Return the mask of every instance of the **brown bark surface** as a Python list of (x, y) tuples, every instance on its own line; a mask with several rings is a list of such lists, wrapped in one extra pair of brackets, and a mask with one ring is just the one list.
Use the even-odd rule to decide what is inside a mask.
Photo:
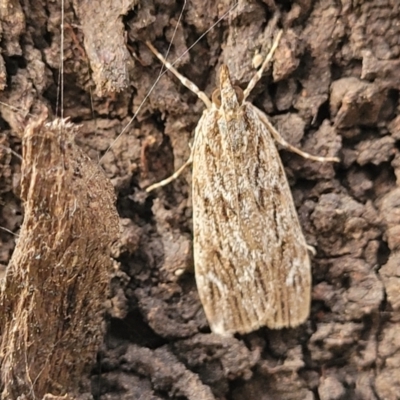
[[(340, 399), (400, 399), (400, 272), (400, 190), (398, 186), (400, 166), (399, 67), (400, 3), (391, 0), (371, 1), (300, 0), (291, 2), (239, 1), (239, 5), (174, 65), (210, 96), (220, 64), (227, 64), (238, 84), (244, 88), (254, 73), (254, 65), (267, 53), (272, 37), (270, 22), (275, 18), (285, 31), (272, 67), (255, 89), (250, 100), (267, 114), (287, 141), (315, 155), (335, 153), (341, 157), (340, 165), (314, 163), (282, 150), (282, 156), (306, 240), (317, 250), (313, 262), (313, 302), (309, 320), (297, 329), (274, 331), (263, 329), (248, 335), (227, 339), (210, 334), (197, 294), (192, 268), (190, 169), (170, 185), (146, 195), (143, 188), (171, 174), (188, 159), (193, 132), (205, 105), (167, 72), (146, 99), (162, 67), (142, 41), (149, 40), (164, 54), (172, 42), (168, 60), (175, 60), (233, 5), (227, 1), (188, 1), (180, 19), (183, 4), (172, 1), (85, 1), (66, 2), (64, 30), (64, 114), (81, 125), (75, 139), (94, 161), (103, 156), (100, 164), (118, 192), (118, 206), (123, 232), (117, 259), (120, 268), (112, 275), (107, 335), (92, 374), (91, 396), (96, 399)], [(1, 198), (0, 225), (16, 233), (21, 222), (19, 174), (21, 146), (19, 135), (24, 128), (25, 115), (20, 112), (36, 114), (46, 105), (56, 117), (60, 112), (59, 92), (61, 12), (59, 2), (9, 0), (0, 10), (2, 28), (0, 68), (0, 127), (0, 182)], [(12, 252), (14, 236), (0, 230), (0, 262), (6, 266)], [(137, 118), (126, 127), (142, 102)]]

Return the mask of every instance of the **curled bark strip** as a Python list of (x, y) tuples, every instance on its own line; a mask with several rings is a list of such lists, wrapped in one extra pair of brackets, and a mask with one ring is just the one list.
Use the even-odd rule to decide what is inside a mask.
[(115, 197), (113, 188), (101, 171), (73, 142), (77, 127), (63, 119), (45, 124), (43, 115), (38, 121), (29, 124), (24, 132), (21, 196), (25, 204), (25, 216), (17, 246), (7, 270), (0, 292), (0, 334), (1, 398), (11, 400), (20, 397), (26, 399), (40, 399), (48, 393), (58, 396), (76, 392), (83, 374), (90, 368), (102, 336), (102, 310), (107, 288), (108, 276), (111, 265), (109, 250), (112, 243), (118, 237), (118, 218), (114, 204)]

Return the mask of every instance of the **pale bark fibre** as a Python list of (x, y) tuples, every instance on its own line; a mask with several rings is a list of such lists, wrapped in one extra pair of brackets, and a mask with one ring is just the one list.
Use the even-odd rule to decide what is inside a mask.
[(26, 128), (23, 139), (23, 155), (21, 193), (25, 208), (25, 216), (16, 248), (1, 287), (0, 300), (0, 323), (1, 335), (0, 354), (1, 376), (1, 399), (13, 400), (21, 396), (25, 399), (38, 399), (49, 393), (57, 396), (77, 392), (82, 376), (89, 371), (102, 337), (102, 314), (103, 304), (107, 297), (108, 274), (112, 266), (109, 253), (111, 244), (118, 236), (118, 218), (114, 204), (115, 200), (114, 190), (102, 172), (73, 142), (77, 128), (68, 122), (59, 120), (45, 124), (43, 116), (39, 121), (31, 123)]

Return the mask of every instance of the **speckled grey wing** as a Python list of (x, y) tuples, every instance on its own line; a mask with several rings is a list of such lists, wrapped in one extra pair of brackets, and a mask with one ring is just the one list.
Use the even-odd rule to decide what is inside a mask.
[(212, 331), (224, 335), (249, 332), (263, 326), (275, 329), (298, 326), (307, 318), (309, 313), (311, 280), (310, 263), (306, 243), (298, 219), (285, 173), (273, 139), (254, 111), (254, 106), (246, 102), (242, 107), (245, 129), (243, 133), (243, 151), (235, 154), (219, 131), (223, 124), (217, 122), (222, 118), (216, 109), (206, 110), (198, 125), (193, 153), (193, 219), (195, 272), (199, 295)]

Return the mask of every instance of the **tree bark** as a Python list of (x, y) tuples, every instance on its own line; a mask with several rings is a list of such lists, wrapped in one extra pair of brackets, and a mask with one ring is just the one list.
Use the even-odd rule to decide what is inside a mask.
[[(118, 207), (123, 233), (117, 256), (119, 267), (111, 278), (110, 323), (97, 366), (92, 371), (92, 389), (85, 394), (101, 400), (138, 398), (231, 399), (398, 399), (400, 394), (399, 293), (399, 153), (397, 143), (400, 138), (399, 95), (399, 3), (391, 0), (348, 1), (304, 0), (277, 3), (273, 0), (244, 0), (217, 22), (233, 5), (232, 1), (192, 0), (183, 3), (170, 1), (88, 1), (65, 2), (63, 84), (63, 113), (81, 125), (75, 140), (94, 161), (99, 162), (118, 193)], [(227, 339), (211, 334), (198, 297), (193, 273), (190, 168), (167, 187), (146, 195), (144, 188), (169, 176), (188, 159), (195, 129), (205, 105), (169, 73), (165, 73), (149, 95), (149, 91), (159, 75), (162, 66), (143, 42), (149, 41), (172, 62), (179, 58), (174, 66), (211, 98), (221, 64), (226, 64), (238, 85), (245, 88), (268, 51), (274, 34), (273, 20), (285, 31), (270, 69), (254, 89), (249, 100), (265, 113), (288, 142), (314, 155), (339, 155), (340, 165), (316, 163), (285, 151), (280, 152), (306, 240), (317, 251), (312, 260), (312, 302), (309, 320), (299, 328), (274, 331), (263, 329), (248, 335)], [(24, 130), (27, 111), (37, 116), (46, 104), (51, 120), (60, 115), (59, 96), (61, 9), (58, 2), (8, 0), (0, 10), (2, 28), (0, 68), (0, 126), (0, 194), (0, 225), (15, 232), (21, 221), (17, 180), (21, 162), (11, 151), (21, 153), (19, 134)], [(1, 231), (0, 263), (8, 263), (14, 237)], [(187, 53), (188, 47), (210, 28), (206, 35)], [(21, 303), (20, 313), (30, 307)], [(37, 365), (32, 380), (39, 375)], [(6, 365), (15, 366), (8, 357)]]
[(62, 395), (77, 392), (83, 376), (89, 373), (105, 331), (102, 327), (104, 305), (111, 266), (110, 247), (118, 236), (118, 217), (114, 205), (115, 197), (113, 188), (102, 172), (74, 143), (77, 128), (69, 122), (58, 120), (45, 124), (45, 116), (27, 125), (23, 138), (23, 154), (21, 192), (25, 215), (18, 241), (3, 282), (0, 295), (1, 361), (2, 400), (42, 398), (45, 394)]

